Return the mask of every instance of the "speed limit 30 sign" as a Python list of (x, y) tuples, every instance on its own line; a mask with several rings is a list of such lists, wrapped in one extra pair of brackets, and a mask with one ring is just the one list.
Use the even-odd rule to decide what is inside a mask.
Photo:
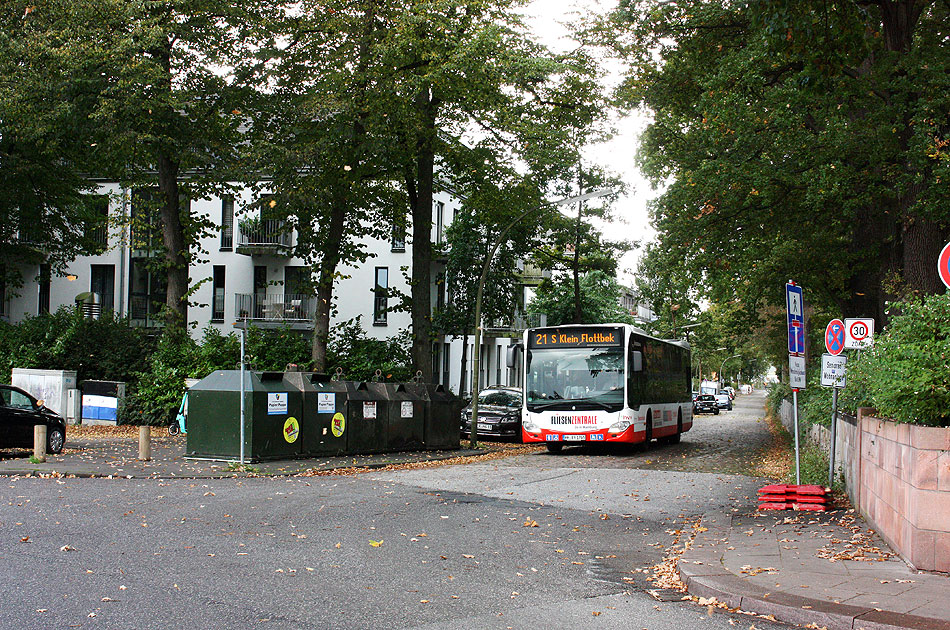
[(856, 318), (845, 320), (845, 348), (850, 349), (857, 349), (869, 347), (873, 345), (874, 321), (872, 318)]

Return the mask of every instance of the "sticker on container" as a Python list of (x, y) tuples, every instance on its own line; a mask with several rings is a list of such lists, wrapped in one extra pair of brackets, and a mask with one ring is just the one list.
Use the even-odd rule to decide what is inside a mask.
[(285, 422), (283, 426), (283, 435), (285, 440), (289, 443), (293, 443), (299, 438), (299, 424), (296, 418), (290, 416)]
[(318, 393), (318, 400), (317, 409), (318, 413), (331, 413), (335, 412), (335, 393)]
[(331, 430), (334, 436), (338, 438), (342, 436), (345, 430), (345, 419), (342, 413), (337, 412), (332, 419)]
[(267, 411), (268, 415), (273, 415), (286, 414), (288, 411), (288, 393), (267, 393)]
[(402, 401), (401, 404), (401, 418), (406, 419), (413, 417), (413, 403), (410, 401)]
[(376, 402), (375, 401), (371, 402), (363, 402), (363, 415), (364, 419), (376, 419), (377, 415)]

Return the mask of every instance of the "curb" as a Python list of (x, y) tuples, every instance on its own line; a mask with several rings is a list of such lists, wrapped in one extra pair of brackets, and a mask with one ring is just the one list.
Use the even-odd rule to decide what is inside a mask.
[[(219, 472), (205, 473), (198, 471), (182, 474), (172, 474), (160, 470), (120, 472), (110, 471), (70, 470), (69, 464), (60, 465), (51, 465), (47, 468), (28, 467), (20, 468), (4, 468), (0, 462), (0, 477), (31, 477), (42, 478), (41, 475), (59, 475), (77, 478), (152, 479), (164, 480), (177, 479), (193, 479), (264, 478), (295, 477), (310, 471), (332, 471), (350, 468), (375, 470), (395, 465), (444, 461), (452, 458), (482, 454), (480, 450), (460, 449), (456, 451), (445, 452), (433, 457), (417, 460), (392, 460), (358, 463), (348, 462), (322, 467), (317, 466), (286, 471), (276, 470), (249, 474), (245, 472), (223, 470)], [(254, 467), (272, 462), (257, 462), (247, 464)]]
[(702, 544), (698, 547), (693, 547), (684, 552), (677, 565), (679, 575), (691, 596), (713, 598), (731, 608), (761, 615), (770, 615), (779, 621), (799, 625), (812, 624), (832, 630), (950, 630), (950, 621), (882, 610), (870, 607), (841, 604), (794, 595), (779, 591), (770, 592), (727, 570), (722, 564), (722, 554), (709, 546), (728, 539), (730, 528), (723, 525), (721, 519), (729, 520), (730, 516), (709, 514), (703, 516), (702, 523), (709, 528), (693, 540)]

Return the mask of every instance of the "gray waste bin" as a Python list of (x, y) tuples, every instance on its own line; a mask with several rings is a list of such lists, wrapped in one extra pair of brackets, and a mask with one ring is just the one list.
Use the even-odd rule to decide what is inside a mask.
[(391, 383), (386, 385), (390, 399), (388, 424), (387, 450), (393, 451), (416, 450), (421, 449), (424, 445), (424, 433), (427, 402), (417, 390), (404, 383)]
[(389, 409), (390, 401), (385, 383), (375, 382), (359, 382), (348, 393), (346, 421), (347, 443), (347, 451), (351, 454), (361, 454), (381, 452), (385, 451), (387, 446)]
[(287, 380), (302, 391), (302, 408), (301, 431), (302, 435), (301, 456), (308, 457), (326, 455), (342, 455), (347, 453), (346, 408), (349, 391), (355, 388), (355, 383), (330, 380), (326, 375), (298, 372), (288, 373)]

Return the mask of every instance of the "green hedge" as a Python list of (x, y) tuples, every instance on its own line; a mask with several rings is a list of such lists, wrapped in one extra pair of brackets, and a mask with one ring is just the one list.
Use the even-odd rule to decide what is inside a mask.
[[(0, 323), (0, 381), (10, 383), (13, 367), (77, 371), (77, 380), (109, 380), (127, 383), (127, 397), (120, 423), (163, 425), (173, 421), (185, 388), (185, 378), (202, 378), (214, 370), (239, 369), (240, 345), (238, 333), (224, 333), (209, 325), (198, 342), (186, 333), (158, 335), (129, 325), (127, 321), (109, 316), (96, 320), (84, 318), (73, 309), (64, 308), (53, 314), (31, 317), (16, 325)], [(389, 340), (368, 338), (358, 319), (337, 327), (332, 333), (328, 351), (328, 364), (332, 373), (339, 366), (348, 380), (369, 380), (379, 368), (386, 380), (404, 381), (411, 377), (410, 339), (407, 332)], [(294, 362), (303, 370), (311, 369), (311, 342), (298, 332), (288, 328), (262, 329), (251, 326), (247, 331), (245, 351), (250, 360), (249, 369), (281, 371)]]
[[(839, 409), (854, 414), (859, 407), (874, 407), (880, 416), (897, 422), (936, 426), (950, 426), (950, 294), (928, 296), (922, 299), (889, 304), (889, 323), (884, 331), (876, 335), (873, 348), (848, 352), (847, 387), (839, 391)], [(807, 388), (799, 392), (799, 419), (806, 422), (830, 425), (832, 389), (820, 387), (820, 355), (813, 358), (808, 370), (810, 375)], [(770, 390), (769, 403), (771, 410), (776, 411), (782, 398), (790, 398), (790, 388), (783, 384)]]

